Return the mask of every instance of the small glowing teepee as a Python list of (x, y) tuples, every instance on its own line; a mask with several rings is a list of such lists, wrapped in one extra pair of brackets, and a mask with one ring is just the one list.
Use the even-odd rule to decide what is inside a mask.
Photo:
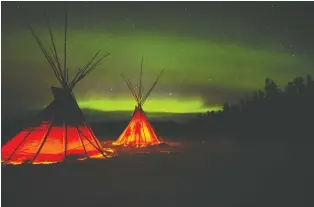
[(65, 16), (64, 66), (64, 68), (61, 68), (60, 60), (56, 51), (56, 47), (54, 43), (53, 35), (48, 21), (47, 21), (52, 45), (50, 54), (45, 48), (40, 40), (31, 27), (29, 27), (40, 48), (44, 54), (54, 72), (62, 87), (51, 87), (55, 99), (42, 111), (34, 122), (22, 130), (2, 147), (1, 152), (1, 161), (5, 164), (20, 164), (24, 163), (41, 164), (57, 163), (69, 159), (82, 160), (90, 158), (109, 158), (115, 155), (114, 151), (110, 149), (104, 150), (90, 127), (87, 123), (77, 103), (74, 95), (72, 91), (76, 84), (95, 68), (96, 68), (105, 57), (109, 55), (108, 53), (95, 62), (94, 61), (99, 51), (93, 57), (83, 68), (78, 70), (72, 81), (69, 81), (68, 71), (66, 63), (67, 13)]
[(139, 89), (137, 93), (133, 87), (131, 81), (127, 79), (121, 74), (136, 101), (137, 104), (134, 111), (133, 116), (131, 120), (123, 132), (120, 136), (116, 141), (111, 144), (116, 145), (129, 146), (138, 147), (143, 147), (161, 144), (161, 142), (158, 138), (154, 130), (150, 124), (144, 111), (142, 107), (156, 85), (160, 77), (164, 70), (162, 70), (150, 89), (144, 94), (142, 87), (142, 73), (143, 57), (142, 57)]

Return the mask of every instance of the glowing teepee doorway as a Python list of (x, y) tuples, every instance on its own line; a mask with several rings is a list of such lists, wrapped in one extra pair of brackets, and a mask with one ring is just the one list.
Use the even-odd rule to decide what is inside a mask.
[(129, 123), (123, 132), (116, 141), (111, 144), (115, 145), (130, 146), (139, 147), (143, 147), (161, 144), (161, 142), (158, 138), (154, 130), (149, 122), (145, 113), (142, 107), (156, 85), (158, 81), (164, 70), (162, 70), (150, 89), (144, 94), (142, 86), (142, 74), (143, 56), (142, 58), (141, 67), (139, 88), (138, 92), (134, 89), (131, 82), (122, 75), (133, 96), (135, 99), (137, 104), (134, 111), (133, 116)]
[(72, 91), (76, 84), (84, 78), (89, 73), (98, 66), (101, 62), (109, 53), (105, 55), (95, 62), (94, 61), (99, 52), (99, 50), (84, 67), (79, 69), (77, 73), (70, 82), (68, 70), (66, 63), (67, 24), (67, 13), (65, 19), (64, 61), (63, 68), (61, 68), (61, 64), (57, 52), (52, 32), (48, 20), (47, 22), (51, 40), (51, 52), (48, 52), (40, 40), (31, 27), (30, 29), (39, 46), (49, 63), (62, 87), (51, 87), (54, 99), (39, 115), (36, 120), (27, 127), (22, 130), (2, 147), (1, 152), (1, 161), (5, 164), (20, 164), (25, 163), (40, 164), (44, 164), (60, 162), (66, 159), (72, 159), (81, 160), (91, 158), (111, 158), (115, 153), (110, 149), (104, 150), (90, 127), (87, 123), (79, 107)]

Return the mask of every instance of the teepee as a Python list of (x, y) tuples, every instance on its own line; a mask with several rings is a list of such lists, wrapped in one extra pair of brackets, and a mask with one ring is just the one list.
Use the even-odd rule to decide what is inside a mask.
[(76, 84), (80, 81), (101, 63), (104, 58), (110, 54), (108, 53), (96, 61), (93, 61), (100, 52), (99, 50), (84, 67), (79, 69), (77, 73), (71, 81), (69, 81), (69, 75), (66, 63), (67, 58), (66, 54), (67, 40), (67, 12), (65, 18), (64, 60), (62, 69), (60, 58), (57, 53), (56, 46), (54, 42), (54, 38), (48, 20), (47, 25), (49, 30), (51, 42), (51, 50), (49, 51), (44, 47), (41, 41), (32, 28), (29, 26), (31, 32), (50, 65), (54, 73), (62, 87), (51, 87), (54, 99), (36, 118), (30, 125), (22, 130), (2, 147), (1, 154), (1, 161), (5, 164), (20, 164), (24, 163), (39, 164), (45, 164), (61, 162), (68, 159), (82, 160), (90, 158), (109, 158), (115, 155), (112, 149), (104, 150), (90, 127), (87, 123), (79, 107), (72, 91)]
[(154, 145), (161, 144), (161, 142), (157, 136), (154, 130), (150, 124), (144, 111), (142, 107), (156, 85), (158, 81), (164, 70), (162, 70), (157, 78), (149, 90), (145, 94), (142, 85), (142, 74), (143, 58), (142, 56), (140, 76), (140, 81), (138, 91), (136, 91), (131, 82), (131, 81), (126, 78), (121, 74), (132, 94), (135, 99), (136, 103), (135, 109), (133, 113), (133, 117), (132, 118), (123, 132), (116, 141), (111, 144), (114, 145), (131, 146), (136, 147), (145, 147)]

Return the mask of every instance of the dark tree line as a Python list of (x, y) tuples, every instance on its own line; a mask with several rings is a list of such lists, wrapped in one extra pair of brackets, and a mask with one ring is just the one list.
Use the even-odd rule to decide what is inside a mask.
[(210, 134), (218, 133), (223, 134), (232, 134), (240, 137), (253, 138), (287, 140), (314, 140), (314, 81), (309, 74), (306, 78), (298, 77), (289, 83), (281, 90), (273, 80), (266, 78), (264, 90), (260, 90), (253, 93), (251, 97), (241, 100), (235, 104), (231, 104), (227, 103), (223, 105), (223, 110), (216, 112), (208, 112), (190, 123), (193, 130), (197, 130), (201, 133)]

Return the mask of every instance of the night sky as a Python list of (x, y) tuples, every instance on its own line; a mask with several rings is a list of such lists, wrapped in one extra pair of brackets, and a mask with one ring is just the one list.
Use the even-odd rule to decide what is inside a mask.
[(74, 92), (81, 108), (106, 111), (133, 111), (135, 102), (119, 73), (123, 73), (131, 79), (134, 84), (138, 83), (142, 53), (144, 57), (143, 83), (146, 89), (151, 85), (161, 69), (165, 67), (165, 72), (143, 108), (149, 112), (186, 113), (202, 112), (219, 109), (223, 103), (236, 101), (258, 89), (263, 88), (265, 77), (273, 79), (281, 86), (295, 77), (314, 73), (313, 61), (314, 49), (314, 6), (313, 2), (288, 2), (284, 3), (264, 2), (180, 2), (97, 2), (91, 3), (57, 2), (49, 3), (31, 2), (2, 2), (1, 60), (2, 80), (2, 113), (5, 118), (30, 110), (36, 110), (42, 108), (52, 100), (50, 86), (59, 84), (48, 64), (27, 27), (29, 22), (40, 37), (48, 44), (49, 33), (43, 17), (46, 11), (53, 29), (60, 57), (63, 49), (64, 14), (67, 6), (68, 16), (68, 66), (72, 75), (89, 60), (99, 48), (102, 54), (110, 52), (110, 56), (104, 60), (103, 64), (77, 85)]

